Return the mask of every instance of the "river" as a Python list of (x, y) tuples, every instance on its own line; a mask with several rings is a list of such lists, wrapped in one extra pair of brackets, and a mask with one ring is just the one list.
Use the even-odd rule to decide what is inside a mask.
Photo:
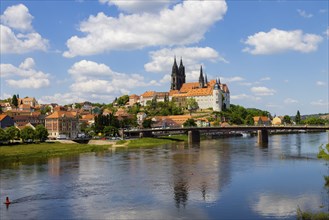
[(269, 136), (269, 142), (267, 147), (257, 145), (257, 137), (236, 137), (207, 140), (201, 141), (200, 146), (189, 147), (185, 144), (179, 143), (149, 148), (138, 148), (134, 149), (118, 148), (102, 153), (88, 153), (73, 157), (53, 158), (43, 161), (5, 165), (0, 170), (1, 183), (0, 194), (1, 204), (8, 195), (12, 202), (9, 206), (0, 204), (0, 219), (7, 219), (233, 219), (279, 219), (296, 219), (296, 211), (298, 207), (308, 211), (329, 211), (329, 192), (324, 186), (323, 176), (328, 175), (328, 166), (325, 161), (317, 159), (318, 148), (322, 144), (328, 143), (328, 133), (307, 133)]

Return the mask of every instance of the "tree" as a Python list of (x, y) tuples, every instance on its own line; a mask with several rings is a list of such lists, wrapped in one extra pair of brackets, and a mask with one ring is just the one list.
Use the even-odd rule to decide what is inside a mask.
[(122, 106), (124, 106), (129, 100), (129, 96), (128, 95), (124, 95), (120, 97), (119, 97), (116, 102), (117, 102), (117, 105)]
[(299, 111), (298, 109), (296, 116), (295, 115), (295, 120), (296, 124), (300, 124), (301, 122), (301, 116)]
[(197, 101), (193, 98), (187, 98), (186, 102), (188, 111), (190, 112), (190, 116), (191, 114), (191, 112), (197, 110), (199, 107)]
[(32, 140), (32, 142), (35, 138), (35, 132), (33, 128), (29, 127), (24, 127), (21, 131), (21, 137), (23, 141), (24, 142), (28, 142), (26, 141)]
[(117, 128), (113, 126), (105, 126), (103, 130), (104, 135), (107, 136), (114, 136), (118, 135), (119, 131), (118, 128)]
[(5, 131), (1, 128), (0, 129), (0, 143), (5, 142), (9, 140), (7, 135)]
[(151, 119), (145, 119), (142, 124), (143, 128), (151, 128), (152, 123), (153, 123)]
[(38, 139), (42, 142), (46, 140), (47, 139), (49, 134), (48, 133), (47, 129), (42, 125), (37, 125), (35, 131), (35, 135), (36, 139)]
[(283, 123), (290, 124), (291, 124), (291, 120), (290, 116), (286, 115), (283, 117)]
[(14, 126), (12, 126), (5, 129), (5, 130), (8, 140), (13, 141), (15, 139), (21, 138), (20, 137), (20, 130)]
[(12, 99), (12, 103), (17, 109), (18, 105), (18, 99), (16, 95), (14, 94)]
[(183, 124), (184, 127), (196, 127), (197, 125), (194, 119), (187, 119)]

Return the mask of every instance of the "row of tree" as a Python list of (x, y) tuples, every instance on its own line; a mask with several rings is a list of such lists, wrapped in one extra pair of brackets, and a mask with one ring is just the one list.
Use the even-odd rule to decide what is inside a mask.
[(14, 126), (8, 127), (5, 129), (0, 128), (0, 142), (12, 142), (15, 140), (21, 140), (24, 142), (26, 142), (38, 140), (42, 142), (46, 140), (48, 136), (48, 132), (46, 128), (42, 125), (37, 125), (34, 130), (32, 127), (25, 127), (21, 130), (20, 130)]

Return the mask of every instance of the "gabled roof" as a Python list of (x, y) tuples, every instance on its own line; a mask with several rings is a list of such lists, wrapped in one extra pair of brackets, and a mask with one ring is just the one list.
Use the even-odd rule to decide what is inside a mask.
[(186, 93), (190, 90), (192, 89), (199, 88), (199, 82), (192, 82), (188, 83), (184, 83), (181, 88), (180, 91), (182, 93)]
[(187, 96), (207, 96), (212, 95), (213, 89), (212, 87), (206, 87), (208, 88), (203, 88), (193, 89), (189, 91), (188, 90)]
[(46, 117), (46, 119), (50, 119), (53, 118), (53, 119), (65, 117), (72, 118), (76, 117), (77, 113), (75, 112), (60, 111), (56, 111), (50, 115)]
[(1, 122), (4, 118), (9, 117), (8, 115), (4, 114), (0, 114), (0, 120)]
[(154, 91), (147, 91), (145, 92), (141, 95), (143, 98), (152, 97), (157, 93)]

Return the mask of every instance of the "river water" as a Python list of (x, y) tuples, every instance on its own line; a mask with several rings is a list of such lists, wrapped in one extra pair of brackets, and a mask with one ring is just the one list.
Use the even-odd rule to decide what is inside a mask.
[(205, 140), (198, 146), (189, 147), (185, 144), (179, 143), (149, 148), (138, 148), (134, 149), (116, 148), (104, 153), (88, 153), (73, 157), (54, 158), (26, 164), (10, 164), (1, 167), (0, 174), (1, 180), (0, 197), (2, 203), (7, 195), (14, 202), (7, 207), (1, 203), (0, 218), (5, 219), (265, 219), (296, 219), (296, 211), (298, 207), (308, 211), (329, 211), (329, 192), (324, 186), (323, 175), (329, 175), (327, 162), (316, 159), (319, 146), (328, 143), (328, 133), (323, 133), (308, 133), (270, 136), (268, 146), (258, 146), (256, 137), (240, 137)]

